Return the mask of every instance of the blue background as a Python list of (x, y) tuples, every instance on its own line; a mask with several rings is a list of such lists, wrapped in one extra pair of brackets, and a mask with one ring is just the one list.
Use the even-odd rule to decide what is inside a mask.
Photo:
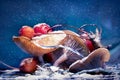
[[(31, 55), (27, 54), (22, 51), (16, 46), (12, 40), (12, 36), (14, 35), (18, 35), (18, 30), (24, 25), (28, 25), (32, 27), (33, 26), (38, 23), (46, 23), (52, 26), (56, 24), (63, 24), (70, 25), (78, 27), (82, 26), (84, 24), (96, 24), (103, 29), (102, 38), (102, 43), (105, 45), (111, 44), (113, 45), (110, 51), (111, 55), (111, 59), (109, 63), (115, 64), (119, 62), (120, 62), (120, 35), (119, 37), (120, 31), (120, 4), (119, 0), (0, 0), (0, 60), (12, 66), (18, 67), (20, 63), (21, 60), (27, 57), (31, 57)], [(0, 64), (0, 69), (1, 69), (8, 68)]]

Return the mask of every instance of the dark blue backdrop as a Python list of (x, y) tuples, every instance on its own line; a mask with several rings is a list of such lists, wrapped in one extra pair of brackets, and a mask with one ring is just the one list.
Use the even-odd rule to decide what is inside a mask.
[[(23, 52), (13, 43), (12, 38), (13, 35), (18, 35), (18, 30), (22, 27), (20, 26), (27, 25), (32, 26), (38, 23), (42, 23), (43, 22), (48, 24), (52, 26), (56, 24), (65, 24), (74, 26), (79, 27), (82, 25), (87, 23), (88, 24), (94, 23), (103, 28), (102, 41), (104, 45), (113, 44), (113, 46), (111, 50), (110, 51), (112, 56), (110, 62), (108, 63), (113, 63), (120, 62), (120, 60), (118, 60), (120, 57), (120, 39), (119, 35), (120, 31), (120, 4), (119, 0), (74, 0), (0, 0), (0, 60), (10, 65), (17, 67), (19, 66), (21, 60), (26, 57), (30, 57), (30, 55)], [(0, 68), (3, 68), (4, 66), (3, 67), (0, 63)]]

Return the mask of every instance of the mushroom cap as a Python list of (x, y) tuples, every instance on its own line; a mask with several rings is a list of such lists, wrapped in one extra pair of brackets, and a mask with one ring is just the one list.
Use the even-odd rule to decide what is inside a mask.
[(110, 54), (108, 50), (104, 48), (99, 48), (95, 50), (86, 57), (81, 60), (78, 60), (72, 64), (71, 65), (69, 68), (69, 71), (73, 72), (77, 72), (82, 70), (91, 69), (102, 67), (105, 67), (104, 63), (105, 65), (105, 62), (108, 62), (110, 58)]
[(19, 48), (21, 48), (24, 52), (38, 56), (41, 55), (49, 53), (57, 49), (55, 48), (47, 48), (42, 46), (50, 46), (62, 44), (63, 41), (66, 36), (66, 35), (63, 31), (58, 33), (61, 33), (59, 34), (52, 34), (54, 33), (44, 34), (40, 36), (34, 37), (32, 38), (34, 39), (30, 39), (24, 36), (13, 36), (13, 40)]
[(60, 47), (56, 47), (56, 46), (64, 44), (66, 41), (67, 43), (68, 37), (67, 37), (68, 35), (73, 37), (75, 41), (77, 41), (79, 45), (83, 47), (83, 49), (87, 52), (83, 53), (86, 57), (87, 56), (89, 52), (86, 46), (83, 41), (79, 36), (78, 34), (69, 30), (64, 30), (62, 31), (57, 31), (49, 32), (48, 34), (44, 34), (40, 36), (34, 37), (31, 39), (28, 38), (23, 36), (13, 36), (13, 40), (16, 44), (17, 46), (21, 48), (21, 49), (27, 53), (38, 56), (52, 52), (59, 48)]

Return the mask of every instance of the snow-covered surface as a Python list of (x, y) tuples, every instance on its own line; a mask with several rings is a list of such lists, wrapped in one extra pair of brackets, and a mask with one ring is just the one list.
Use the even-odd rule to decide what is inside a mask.
[(62, 79), (67, 80), (120, 80), (120, 64), (113, 66), (107, 66), (106, 69), (99, 68), (90, 70), (84, 70), (80, 72), (76, 73), (72, 73), (67, 70), (64, 70), (54, 66), (45, 66), (41, 67), (39, 66), (37, 70), (32, 74), (27, 74), (23, 73), (18, 70), (6, 70), (3, 72), (1, 72), (0, 76), (0, 80), (4, 80), (2, 79), (7, 80), (64, 80)]

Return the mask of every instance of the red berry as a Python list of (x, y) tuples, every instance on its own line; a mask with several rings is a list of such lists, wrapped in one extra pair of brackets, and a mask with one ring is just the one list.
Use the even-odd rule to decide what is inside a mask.
[(22, 36), (23, 36), (27, 37), (31, 39), (34, 35), (34, 29), (32, 27), (28, 26), (23, 26), (19, 31), (19, 35)]
[(52, 30), (48, 24), (44, 23), (40, 23), (34, 26), (34, 32), (37, 34), (45, 34), (52, 31)]
[(20, 66), (19, 70), (20, 68), (20, 71), (27, 73), (32, 73), (37, 70), (37, 66), (38, 62), (37, 59), (33, 58), (28, 58), (24, 59), (21, 63)]
[(44, 55), (43, 58), (46, 62), (51, 63), (53, 60), (52, 54), (54, 53), (48, 53)]
[(91, 52), (95, 49), (94, 48), (93, 44), (90, 40), (86, 39), (85, 43), (90, 52)]

